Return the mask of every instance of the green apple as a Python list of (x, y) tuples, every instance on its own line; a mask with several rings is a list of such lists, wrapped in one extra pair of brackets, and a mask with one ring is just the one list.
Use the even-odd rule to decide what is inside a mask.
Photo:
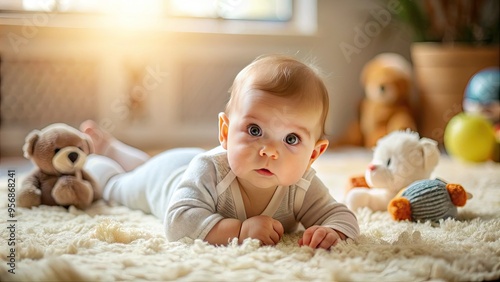
[(488, 160), (491, 156), (494, 148), (495, 140), (495, 136), (492, 124), (482, 116), (472, 114), (460, 113), (449, 120), (444, 133), (444, 144), (447, 152), (452, 156), (465, 161), (476, 162), (480, 162)]

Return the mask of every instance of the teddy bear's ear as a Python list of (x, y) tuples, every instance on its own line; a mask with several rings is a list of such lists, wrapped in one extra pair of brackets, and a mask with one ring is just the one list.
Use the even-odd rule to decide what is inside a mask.
[(91, 154), (95, 152), (95, 148), (92, 139), (87, 134), (83, 133), (83, 139), (87, 145), (88, 150), (87, 154)]
[(422, 148), (424, 161), (424, 169), (427, 170), (432, 170), (438, 164), (440, 155), (437, 142), (435, 140), (427, 138), (426, 139), (425, 137), (420, 139), (419, 143), (420, 143)]
[(34, 151), (35, 145), (38, 140), (41, 133), (41, 131), (37, 130), (33, 130), (33, 131), (29, 133), (25, 139), (25, 143), (23, 147), (24, 157), (28, 159), (32, 156)]
[(368, 62), (363, 68), (361, 73), (360, 78), (361, 85), (366, 85), (366, 84), (368, 77), (369, 73), (372, 72), (373, 66), (374, 65), (373, 62)]

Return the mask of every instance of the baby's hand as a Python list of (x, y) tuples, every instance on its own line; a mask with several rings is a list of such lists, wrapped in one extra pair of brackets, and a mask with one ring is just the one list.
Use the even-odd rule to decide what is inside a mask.
[(284, 229), (281, 223), (271, 217), (263, 215), (259, 215), (250, 218), (246, 220), (242, 223), (239, 239), (240, 244), (245, 238), (252, 238), (260, 240), (262, 245), (274, 245), (278, 243), (282, 237), (284, 232)]
[(301, 239), (299, 239), (298, 244), (301, 246), (308, 246), (312, 248), (319, 248), (328, 249), (332, 246), (336, 245), (340, 240), (345, 240), (347, 237), (342, 233), (335, 230), (331, 228), (314, 225), (306, 229)]

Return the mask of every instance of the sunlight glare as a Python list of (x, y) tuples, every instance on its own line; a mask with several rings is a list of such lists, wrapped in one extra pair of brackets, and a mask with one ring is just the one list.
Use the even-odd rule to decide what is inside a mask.
[(217, 17), (216, 8), (215, 10), (216, 5), (214, 0), (208, 1), (210, 0), (193, 0), (189, 1), (183, 0), (171, 0), (169, 8), (171, 13), (181, 16), (207, 17)]
[(130, 0), (111, 0), (101, 3), (106, 3), (107, 7), (105, 9), (107, 14), (111, 15), (111, 21), (121, 27), (134, 28), (149, 27), (153, 26), (162, 15), (162, 0), (144, 0), (140, 1)]
[(112, 26), (123, 28), (140, 28), (151, 27), (157, 23), (164, 13), (163, 0), (73, 0), (23, 0), (23, 9), (30, 11), (44, 11), (56, 13), (92, 13), (104, 16), (107, 23)]

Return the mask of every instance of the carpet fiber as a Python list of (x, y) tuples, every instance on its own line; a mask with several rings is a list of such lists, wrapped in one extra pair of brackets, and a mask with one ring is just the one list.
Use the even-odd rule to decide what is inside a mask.
[[(463, 208), (459, 208), (459, 220), (447, 220), (436, 226), (426, 223), (394, 222), (386, 212), (373, 212), (365, 208), (356, 211), (361, 229), (361, 236), (355, 241), (343, 242), (328, 251), (297, 246), (300, 233), (288, 235), (275, 247), (260, 247), (256, 240), (247, 240), (241, 246), (233, 242), (227, 247), (212, 246), (198, 240), (192, 241), (169, 242), (164, 238), (161, 221), (152, 216), (120, 206), (111, 206), (101, 200), (85, 211), (43, 206), (31, 209), (17, 209), (15, 229), (8, 228), (7, 211), (6, 170), (2, 169), (0, 194), (2, 201), (0, 249), (0, 281), (138, 281), (142, 280), (155, 281), (175, 280), (186, 281), (399, 281), (441, 280), (446, 281), (494, 280), (500, 278), (500, 163), (466, 164), (460, 163), (443, 156), (434, 174), (450, 182), (462, 184), (475, 197)], [(332, 188), (331, 193), (340, 201), (343, 197), (343, 190), (350, 175), (362, 174), (371, 157), (369, 152), (348, 149), (330, 152), (320, 158), (314, 166), (325, 183)], [(8, 242), (15, 242), (15, 259), (10, 259), (11, 250)]]

